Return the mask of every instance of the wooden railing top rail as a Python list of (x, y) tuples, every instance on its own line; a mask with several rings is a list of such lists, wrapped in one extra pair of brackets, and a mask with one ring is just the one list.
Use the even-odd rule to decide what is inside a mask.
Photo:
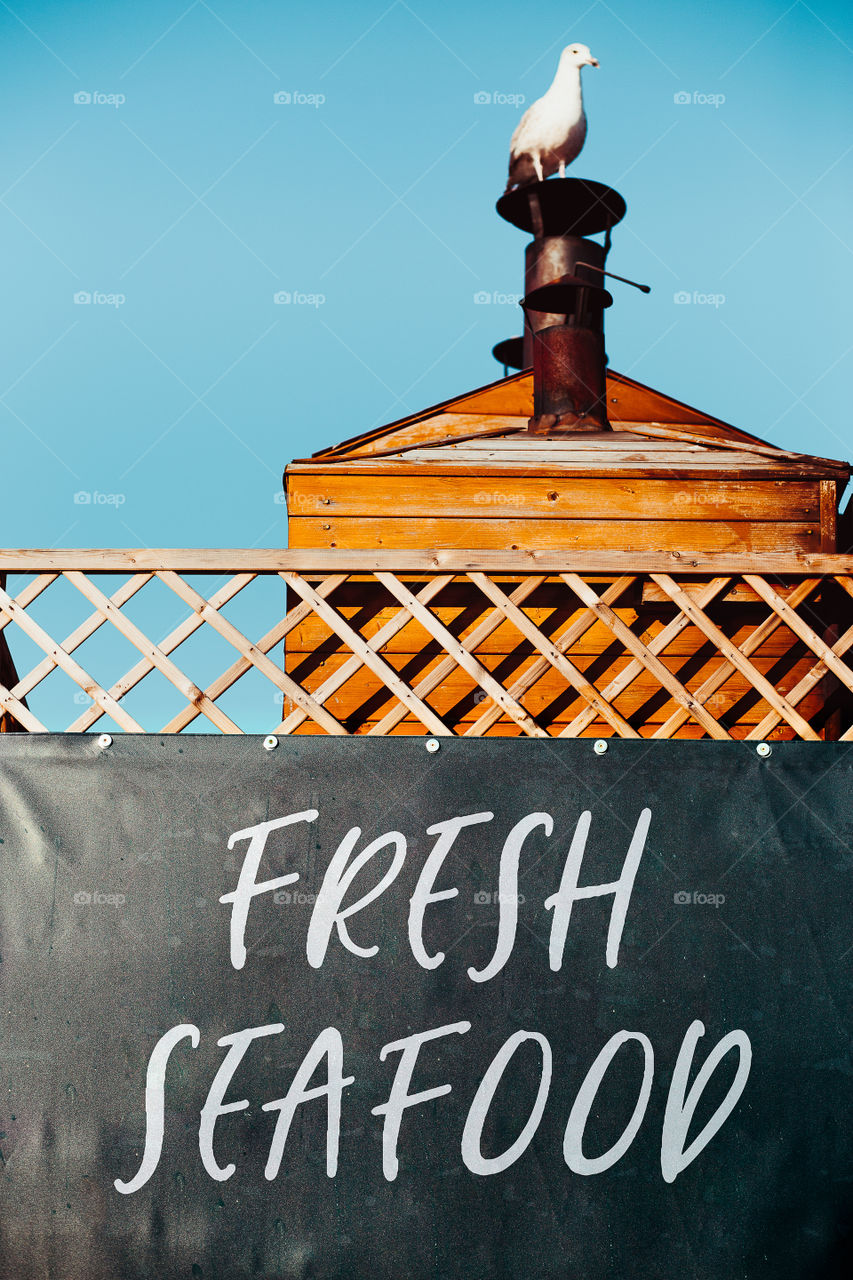
[(249, 571), (259, 573), (284, 571), (334, 573), (387, 571), (420, 572), (477, 571), (508, 574), (536, 572), (559, 573), (570, 569), (582, 573), (659, 573), (663, 572), (744, 574), (748, 573), (853, 575), (853, 553), (751, 553), (635, 552), (606, 548), (596, 551), (548, 550), (505, 551), (474, 549), (450, 549), (409, 551), (383, 550), (243, 548), (81, 548), (77, 549), (0, 549), (0, 573), (25, 573), (51, 571), (122, 572), (173, 570), (177, 572), (210, 573)]

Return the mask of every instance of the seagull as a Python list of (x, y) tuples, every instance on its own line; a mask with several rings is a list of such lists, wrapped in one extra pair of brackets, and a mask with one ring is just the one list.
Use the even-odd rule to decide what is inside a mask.
[(542, 180), (556, 171), (564, 178), (566, 166), (576, 158), (584, 144), (587, 124), (583, 106), (581, 72), (583, 66), (600, 67), (586, 45), (576, 43), (566, 47), (561, 55), (556, 75), (548, 91), (526, 111), (512, 136), (510, 148), (509, 173), (506, 191)]

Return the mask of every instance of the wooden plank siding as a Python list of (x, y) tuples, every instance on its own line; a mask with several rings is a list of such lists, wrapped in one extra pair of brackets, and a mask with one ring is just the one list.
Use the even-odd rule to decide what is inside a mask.
[(327, 517), (294, 517), (290, 522), (290, 548), (313, 547), (368, 549), (415, 549), (426, 545), (437, 548), (475, 547), (511, 551), (533, 546), (540, 550), (563, 550), (568, 556), (577, 551), (593, 552), (603, 546), (616, 546), (627, 552), (642, 554), (669, 550), (705, 552), (757, 553), (787, 550), (795, 553), (821, 550), (820, 524), (789, 521), (712, 521), (589, 519), (514, 519), (499, 517), (420, 518), (359, 516), (350, 518), (331, 516)]
[(820, 481), (747, 481), (722, 479), (708, 482), (655, 479), (636, 480), (603, 478), (575, 480), (568, 486), (556, 474), (549, 485), (525, 474), (513, 479), (512, 486), (494, 483), (489, 475), (460, 475), (453, 478), (419, 475), (413, 483), (409, 475), (383, 474), (365, 476), (336, 470), (320, 474), (291, 476), (287, 504), (292, 517), (378, 517), (396, 509), (411, 517), (550, 519), (601, 519), (616, 511), (623, 520), (733, 521), (756, 520), (799, 523), (821, 521), (823, 488)]

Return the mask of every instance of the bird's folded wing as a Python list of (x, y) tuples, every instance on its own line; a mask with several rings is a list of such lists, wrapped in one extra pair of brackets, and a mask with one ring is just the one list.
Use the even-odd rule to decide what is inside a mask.
[(542, 106), (542, 99), (538, 99), (525, 113), (512, 135), (510, 146), (510, 155), (514, 156), (526, 153), (530, 150), (530, 143), (536, 140), (540, 132), (543, 113)]

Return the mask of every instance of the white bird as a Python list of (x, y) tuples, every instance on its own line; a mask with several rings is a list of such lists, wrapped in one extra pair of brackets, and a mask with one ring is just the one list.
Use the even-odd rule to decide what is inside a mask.
[(586, 45), (575, 43), (565, 48), (561, 55), (556, 75), (548, 91), (525, 112), (511, 139), (507, 191), (540, 180), (559, 170), (559, 177), (565, 177), (565, 168), (579, 155), (584, 143), (587, 126), (582, 97), (581, 68), (588, 65), (597, 68), (599, 64)]

